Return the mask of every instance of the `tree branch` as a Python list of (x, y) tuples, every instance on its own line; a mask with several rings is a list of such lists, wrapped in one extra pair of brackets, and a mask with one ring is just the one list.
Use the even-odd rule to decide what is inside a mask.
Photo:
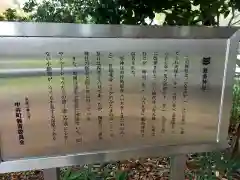
[(153, 25), (152, 24), (154, 20), (155, 19), (152, 19), (149, 25)]
[(235, 15), (235, 9), (233, 8), (231, 9), (232, 13), (232, 17), (230, 19), (228, 23), (228, 26), (231, 26), (233, 19), (234, 21)]
[(240, 20), (238, 20), (230, 25), (232, 25), (232, 26), (237, 24), (240, 23)]
[(219, 28), (220, 24), (220, 13), (218, 11), (217, 16), (217, 25)]
[(235, 11), (233, 7), (232, 10), (232, 16), (228, 23), (228, 27), (229, 26), (235, 25), (240, 22), (240, 20), (238, 20), (234, 22), (232, 21), (235, 19), (239, 17), (240, 15), (240, 13), (236, 14), (235, 15)]

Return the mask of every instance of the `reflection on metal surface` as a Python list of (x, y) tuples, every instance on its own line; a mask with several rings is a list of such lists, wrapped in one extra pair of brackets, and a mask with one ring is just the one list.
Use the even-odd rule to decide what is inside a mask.
[[(34, 69), (27, 68), (29, 69), (25, 68), (27, 69), (4, 69), (0, 70), (0, 78), (13, 78), (27, 77), (42, 76), (46, 76), (48, 73), (48, 69), (44, 68), (32, 68)], [(66, 74), (73, 74), (71, 73), (75, 70), (78, 74), (84, 74), (85, 72), (84, 67), (76, 67), (76, 69), (75, 69), (71, 67), (65, 68), (63, 68), (63, 73)], [(51, 70), (52, 76), (58, 76), (60, 73), (61, 68), (52, 68)]]
[[(222, 78), (219, 71), (211, 72), (217, 65), (223, 69), (224, 59), (217, 55), (212, 55), (212, 60), (217, 59), (219, 63), (213, 67), (211, 62), (208, 67), (208, 75), (204, 79), (209, 83), (203, 91), (201, 78), (204, 74), (202, 62), (204, 57), (187, 54), (189, 62), (187, 67), (185, 60), (186, 54), (172, 52), (167, 54), (160, 52), (135, 52), (135, 76), (132, 75), (130, 66), (131, 52), (112, 53), (112, 63), (108, 58), (109, 52), (86, 52), (72, 58), (65, 57), (63, 53), (56, 55), (56, 59), (46, 58), (43, 52), (42, 64), (47, 70), (46, 76), (7, 78), (6, 84), (0, 90), (1, 95), (2, 117), (7, 120), (1, 122), (2, 126), (7, 128), (2, 129), (3, 150), (2, 154), (5, 159), (20, 158), (28, 156), (38, 156), (63, 154), (71, 152), (73, 153), (95, 149), (105, 149), (131, 147), (148, 144), (152, 145), (161, 143), (163, 145), (180, 144), (184, 143), (215, 142), (217, 133), (219, 102), (220, 104)], [(78, 144), (75, 124), (76, 100), (72, 73), (65, 74), (62, 68), (73, 64), (73, 58), (78, 67), (85, 66), (85, 74), (78, 74), (78, 94), (80, 117), (82, 133), (81, 132), (82, 142)], [(111, 62), (114, 76), (112, 83), (112, 104), (113, 122), (109, 125), (109, 67)], [(26, 96), (31, 104), (31, 121), (28, 120), (28, 112), (26, 108)], [(57, 75), (53, 76), (51, 71), (54, 61), (60, 69)], [(181, 117), (185, 107), (185, 119), (183, 125)], [(158, 60), (158, 66), (154, 67), (153, 63), (156, 56)], [(12, 116), (14, 107), (16, 111), (16, 121)], [(89, 71), (90, 67), (98, 65), (94, 71)], [(19, 138), (19, 142), (16, 141), (16, 126)], [(183, 92), (188, 99), (188, 107), (186, 101), (183, 97)], [(14, 148), (11, 147), (25, 144), (24, 147)], [(114, 132), (115, 136), (111, 139), (110, 131)], [(52, 57), (53, 53), (48, 53), (46, 57)], [(152, 126), (156, 129), (152, 137)], [(189, 75), (188, 79), (185, 78), (187, 71)], [(195, 127), (202, 130), (195, 132)], [(168, 79), (164, 81), (165, 72)], [(19, 61), (24, 64), (24, 59)], [(165, 71), (160, 71), (162, 66)], [(80, 57), (84, 53), (84, 59)], [(153, 115), (153, 104), (155, 110)], [(164, 116), (164, 123), (161, 117)], [(153, 72), (158, 72), (153, 76)], [(186, 79), (188, 84), (186, 88)], [(208, 103), (211, 98), (211, 104)]]
[(0, 35), (7, 37), (63, 37), (94, 38), (157, 38), (161, 38), (184, 39), (226, 39), (230, 37), (238, 30), (237, 28), (221, 27), (196, 27), (184, 26), (180, 27), (178, 26), (174, 27), (170, 26), (157, 27), (151, 26), (111, 25), (76, 24), (62, 23), (44, 23), (4, 22), (0, 22)]
[[(49, 28), (55, 31), (46, 31), (46, 24), (16, 24), (16, 34), (2, 34), (0, 41), (0, 99), (1, 119), (0, 123), (1, 143), (1, 154), (4, 161), (0, 166), (0, 172), (9, 172), (10, 164), (15, 171), (27, 169), (26, 160), (16, 160), (24, 158), (60, 156), (59, 163), (53, 162), (58, 158), (40, 159), (43, 168), (87, 163), (149, 155), (186, 153), (194, 151), (206, 151), (215, 149), (225, 145), (227, 134), (227, 120), (229, 116), (231, 104), (231, 93), (237, 46), (238, 35), (227, 41), (236, 30), (228, 28), (225, 35), (223, 29), (193, 28), (186, 27), (180, 28), (143, 28), (128, 26), (87, 26), (49, 24)], [(137, 38), (130, 33), (132, 29), (137, 29), (142, 38)], [(28, 168), (39, 168), (34, 158)], [(89, 30), (88, 35), (76, 30), (85, 29)], [(189, 30), (190, 34), (181, 35), (184, 28)], [(158, 31), (167, 33), (166, 37), (159, 35)], [(207, 35), (202, 35), (199, 30), (207, 31)], [(75, 32), (66, 34), (68, 28)], [(91, 27), (100, 27), (99, 31)], [(103, 30), (110, 30), (109, 34)], [(59, 26), (64, 28), (57, 30)], [(172, 35), (171, 39), (167, 38)]]

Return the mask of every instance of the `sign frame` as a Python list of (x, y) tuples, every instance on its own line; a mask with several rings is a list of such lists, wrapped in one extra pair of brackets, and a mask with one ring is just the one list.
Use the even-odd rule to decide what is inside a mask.
[[(87, 25), (71, 24), (49, 23), (31, 23), (9, 22), (0, 22), (0, 37), (50, 37), (85, 38), (139, 38), (170, 39), (226, 39), (225, 65), (221, 99), (219, 110), (218, 127), (216, 141), (215, 143), (192, 144), (169, 146), (160, 146), (162, 145), (138, 147), (119, 150), (113, 150), (89, 152), (59, 156), (30, 158), (0, 162), (0, 174), (2, 173), (40, 169), (44, 169), (67, 166), (78, 165), (116, 160), (153, 156), (158, 156), (162, 155), (167, 156), (197, 152), (213, 151), (225, 148), (228, 146), (227, 137), (231, 107), (229, 107), (227, 101), (231, 101), (232, 97), (231, 88), (225, 89), (226, 82), (233, 82), (233, 77), (234, 77), (237, 53), (240, 37), (240, 32), (237, 28), (217, 27), (189, 27), (185, 26), (179, 27), (157, 27), (118, 25)], [(0, 144), (0, 152), (1, 150), (1, 142)], [(1, 153), (0, 155), (0, 161), (1, 161)]]

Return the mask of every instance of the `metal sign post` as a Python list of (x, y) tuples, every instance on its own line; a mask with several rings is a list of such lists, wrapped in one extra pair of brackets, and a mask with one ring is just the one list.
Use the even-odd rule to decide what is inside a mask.
[(184, 27), (148, 27), (116, 25), (88, 25), (45, 23), (21, 23), (1, 22), (0, 37), (0, 101), (1, 119), (0, 123), (2, 162), (0, 166), (0, 173), (38, 169), (43, 169), (108, 161), (151, 156), (174, 156), (180, 154), (217, 150), (226, 147), (228, 123), (232, 100), (231, 95), (239, 38), (238, 29), (228, 28)]
[(44, 169), (43, 172), (44, 180), (60, 180), (60, 169), (58, 168), (52, 168), (50, 169)]
[(170, 179), (175, 180), (179, 179), (184, 180), (185, 178), (185, 173), (187, 157), (186, 155), (179, 155), (171, 157), (170, 168)]
[(1, 146), (1, 134), (0, 136), (0, 165), (2, 161)]

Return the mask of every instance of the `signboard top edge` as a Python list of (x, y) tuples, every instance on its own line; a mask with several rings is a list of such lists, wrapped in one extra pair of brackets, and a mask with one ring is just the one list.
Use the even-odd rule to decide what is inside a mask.
[(238, 28), (228, 27), (221, 27), (187, 26), (150, 26), (128, 25), (114, 25), (92, 24), (84, 24), (62, 23), (47, 23), (25, 22), (0, 22), (0, 37), (48, 37), (71, 38), (138, 38), (167, 39), (229, 39), (232, 35), (238, 31)]

